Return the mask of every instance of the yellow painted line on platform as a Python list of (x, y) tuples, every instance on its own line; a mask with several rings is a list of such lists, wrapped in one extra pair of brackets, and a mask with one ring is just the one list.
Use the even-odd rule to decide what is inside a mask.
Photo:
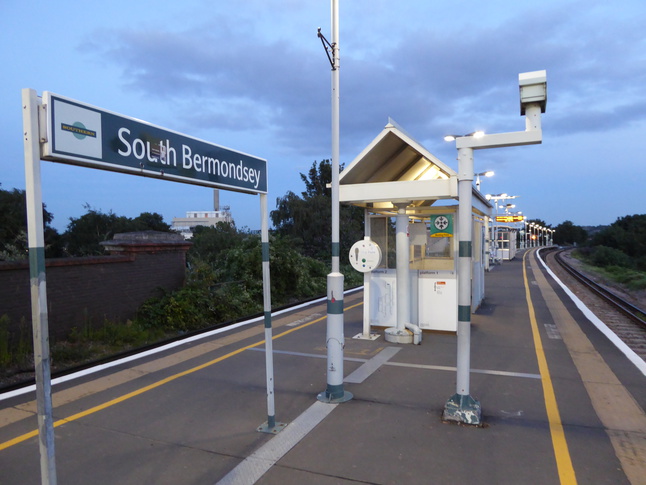
[(573, 485), (577, 483), (575, 472), (572, 463), (560, 415), (552, 382), (539, 331), (527, 277), (526, 258), (529, 251), (526, 251), (523, 257), (523, 276), (533, 338), (543, 390), (544, 398), (551, 436), (560, 482), (564, 485)]
[[(70, 416), (54, 422), (53, 426), (57, 427), (67, 423), (72, 422), (120, 403), (180, 378), (211, 366), (252, 348), (256, 347), (265, 343), (264, 339), (260, 341), (241, 348), (215, 359), (182, 372), (173, 375), (137, 390)], [(38, 435), (38, 430), (34, 430), (6, 442), (0, 443), (0, 451), (25, 441)], [(326, 315), (283, 332), (271, 338), (273, 340), (280, 338), (298, 330), (309, 326), (326, 319)], [(344, 312), (364, 304), (361, 302), (354, 305), (344, 308)]]

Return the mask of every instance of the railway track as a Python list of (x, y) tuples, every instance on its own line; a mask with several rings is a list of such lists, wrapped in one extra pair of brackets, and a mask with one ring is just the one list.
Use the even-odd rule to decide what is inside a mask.
[(568, 261), (567, 250), (555, 250), (547, 253), (546, 262), (550, 268), (572, 292), (576, 294), (579, 299), (622, 340), (643, 359), (646, 360), (646, 310), (640, 308), (604, 286), (595, 281), (575, 268)]

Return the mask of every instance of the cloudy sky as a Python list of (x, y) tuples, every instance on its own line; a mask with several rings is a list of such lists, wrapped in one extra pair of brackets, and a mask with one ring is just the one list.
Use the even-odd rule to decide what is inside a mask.
[[(349, 164), (391, 119), (449, 166), (457, 168), (455, 144), (442, 141), (445, 133), (468, 133), (478, 129), (493, 133), (525, 130), (519, 111), (518, 73), (546, 69), (548, 80), (547, 112), (543, 115), (543, 145), (476, 151), (475, 171), (495, 170), (496, 176), (482, 181), (482, 192), (516, 195), (517, 210), (555, 226), (568, 219), (578, 225), (603, 225), (629, 214), (646, 213), (646, 156), (639, 143), (646, 132), (646, 4), (643, 0), (542, 0), (492, 0), (487, 2), (466, 0), (340, 0), (341, 163)], [(68, 2), (3, 0), (0, 4), (1, 48), (0, 105), (0, 183), (3, 189), (25, 188), (22, 139), (21, 88), (52, 92), (262, 158), (268, 161), (270, 207), (289, 190), (300, 193), (304, 188), (299, 176), (315, 162), (330, 157), (330, 66), (317, 35), (317, 27), (330, 39), (330, 0), (267, 0), (154, 2), (150, 1)], [(167, 223), (191, 210), (212, 209), (211, 189), (46, 162), (42, 162), (43, 198), (58, 230), (64, 231), (70, 218), (86, 213), (85, 205), (131, 217), (145, 211), (162, 213)], [(230, 206), (237, 225), (257, 229), (260, 220), (257, 196), (222, 192), (221, 203)]]

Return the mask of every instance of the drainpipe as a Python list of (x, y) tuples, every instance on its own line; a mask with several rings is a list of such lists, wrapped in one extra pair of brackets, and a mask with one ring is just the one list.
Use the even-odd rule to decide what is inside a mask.
[(406, 322), (405, 327), (413, 332), (413, 344), (418, 345), (420, 345), (422, 340), (422, 332), (419, 326), (416, 325), (411, 323), (407, 323)]

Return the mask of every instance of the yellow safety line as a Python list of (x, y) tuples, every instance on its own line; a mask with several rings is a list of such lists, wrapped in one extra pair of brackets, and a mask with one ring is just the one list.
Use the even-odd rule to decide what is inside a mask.
[(561, 484), (573, 485), (577, 483), (575, 472), (572, 463), (559, 412), (554, 390), (549, 371), (536, 318), (535, 312), (530, 293), (530, 288), (528, 283), (526, 265), (526, 257), (529, 251), (526, 251), (523, 257), (523, 274), (527, 304), (528, 304), (529, 315), (535, 348), (543, 390), (544, 398), (551, 436), (559, 476)]
[[(264, 344), (265, 340), (263, 340), (236, 350), (225, 355), (200, 365), (168, 377), (149, 385), (114, 399), (63, 419), (54, 422), (53, 426), (57, 427), (70, 422), (74, 421), (122, 402), (168, 383), (177, 379), (208, 367), (220, 362), (251, 348)], [(0, 451), (39, 435), (38, 434), (38, 429), (30, 432), (26, 433), (6, 442), (0, 443)], [(272, 337), (272, 340), (278, 339), (295, 331), (317, 323), (327, 318), (327, 315), (298, 326)], [(344, 308), (344, 312), (354, 308), (363, 304), (363, 301), (354, 305)]]

